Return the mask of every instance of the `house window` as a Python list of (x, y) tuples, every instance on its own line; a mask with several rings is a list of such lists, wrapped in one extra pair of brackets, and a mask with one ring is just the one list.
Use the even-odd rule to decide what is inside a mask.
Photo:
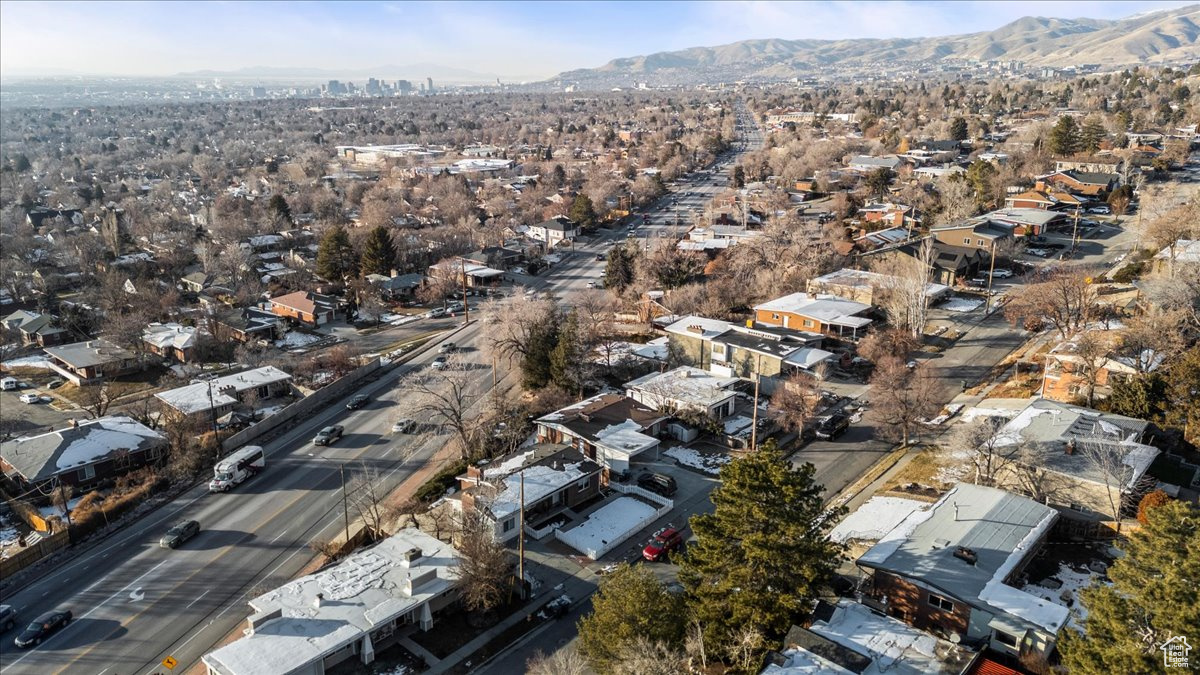
[(95, 477), (96, 474), (94, 465), (89, 464), (85, 466), (80, 469), (79, 474), (80, 480), (89, 480)]
[(971, 241), (969, 237), (965, 237), (964, 240), (964, 244), (968, 245), (972, 242)]
[(811, 327), (815, 324), (814, 323), (813, 321), (809, 319), (805, 319), (804, 322), (804, 327)]
[(777, 321), (781, 319), (781, 318), (780, 314), (776, 313), (772, 313), (772, 319)]
[(1011, 648), (1017, 648), (1017, 641), (1016, 637), (1000, 631), (995, 631), (994, 635), (996, 641)]
[(511, 531), (514, 527), (514, 519), (510, 518), (505, 520), (502, 527), (502, 532), (507, 532)]
[(978, 246), (982, 247), (983, 245), (984, 247), (984, 240), (980, 239), (977, 241)]
[(1069, 504), (1069, 508), (1074, 511), (1079, 512), (1083, 512), (1086, 510), (1085, 507), (1077, 503), (1073, 502)]
[(954, 611), (954, 603), (943, 597), (933, 594), (929, 594), (928, 599), (928, 603), (932, 606), (945, 611)]

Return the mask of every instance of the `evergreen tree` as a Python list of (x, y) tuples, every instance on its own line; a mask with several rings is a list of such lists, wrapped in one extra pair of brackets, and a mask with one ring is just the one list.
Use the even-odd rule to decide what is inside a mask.
[(950, 125), (949, 132), (951, 139), (958, 141), (966, 140), (969, 136), (968, 124), (964, 117), (960, 116), (953, 119)]
[(869, 192), (871, 197), (886, 197), (893, 175), (892, 171), (886, 168), (880, 168), (873, 171), (867, 175), (864, 182)]
[(1083, 633), (1068, 628), (1060, 638), (1059, 649), (1067, 669), (1071, 674), (1148, 673), (1162, 671), (1163, 656), (1158, 647), (1175, 636), (1193, 638), (1200, 634), (1200, 525), (1200, 510), (1187, 502), (1173, 501), (1146, 512), (1146, 524), (1119, 547), (1125, 552), (1107, 571), (1111, 584), (1097, 583), (1081, 592), (1081, 601), (1089, 613), (1083, 623)]
[(596, 215), (592, 200), (585, 194), (579, 193), (575, 198), (567, 216), (582, 229), (589, 229), (595, 224)]
[(556, 312), (549, 312), (546, 317), (534, 325), (529, 329), (526, 351), (521, 363), (522, 385), (526, 390), (540, 389), (550, 382), (552, 377), (551, 356), (558, 344), (558, 328), (560, 317)]
[(734, 188), (740, 188), (744, 187), (745, 181), (745, 170), (740, 164), (734, 166), (731, 176)]
[(286, 199), (280, 193), (272, 196), (268, 203), (267, 208), (268, 213), (273, 220), (284, 223), (292, 223), (290, 207)]
[(813, 482), (814, 468), (810, 463), (795, 469), (784, 459), (771, 440), (755, 451), (728, 464), (720, 472), (721, 483), (709, 496), (715, 507), (712, 513), (694, 516), (690, 522), (697, 541), (689, 547), (680, 567), (679, 577), (686, 590), (686, 600), (693, 617), (703, 626), (708, 648), (728, 654), (735, 636), (742, 628), (754, 628), (769, 638), (779, 638), (808, 611), (823, 585), (830, 579), (841, 557), (842, 547), (827, 540), (827, 532), (845, 509), (826, 509), (822, 502), (823, 487)]
[(1079, 131), (1078, 126), (1074, 118), (1068, 115), (1064, 115), (1059, 118), (1049, 135), (1049, 149), (1051, 153), (1062, 156), (1068, 156), (1076, 153), (1080, 146)]
[(674, 645), (682, 641), (684, 633), (683, 609), (679, 597), (669, 592), (649, 568), (643, 565), (633, 566), (623, 562), (616, 570), (603, 578), (592, 600), (592, 612), (580, 620), (578, 626), (580, 651), (596, 671), (603, 674), (611, 673), (631, 648), (641, 640)]
[(582, 365), (584, 361), (582, 340), (577, 311), (571, 310), (558, 331), (557, 342), (550, 356), (550, 377), (552, 382), (568, 392), (579, 390), (582, 386)]
[(1099, 403), (1100, 407), (1107, 411), (1135, 418), (1149, 420), (1159, 417), (1162, 413), (1162, 403), (1166, 396), (1166, 383), (1158, 373), (1148, 373), (1120, 379), (1114, 382), (1110, 396)]
[(629, 250), (625, 245), (619, 245), (611, 248), (606, 266), (604, 279), (606, 288), (614, 289), (619, 294), (633, 282), (635, 275), (635, 252)]
[(374, 274), (389, 275), (397, 256), (396, 249), (389, 231), (385, 226), (376, 226), (368, 235), (364, 243), (360, 266), (362, 275)]
[(981, 160), (977, 160), (969, 166), (965, 175), (967, 180), (971, 185), (974, 191), (976, 208), (988, 208), (993, 197), (992, 186), (992, 180), (997, 173), (996, 167), (989, 162)]
[(1079, 141), (1080, 147), (1084, 152), (1092, 153), (1098, 150), (1102, 141), (1106, 138), (1107, 134), (1106, 130), (1102, 123), (1097, 118), (1087, 118), (1079, 133)]
[(348, 233), (340, 226), (334, 226), (326, 232), (319, 245), (316, 262), (316, 268), (318, 275), (327, 280), (340, 282), (349, 277), (357, 275), (358, 259), (351, 245)]

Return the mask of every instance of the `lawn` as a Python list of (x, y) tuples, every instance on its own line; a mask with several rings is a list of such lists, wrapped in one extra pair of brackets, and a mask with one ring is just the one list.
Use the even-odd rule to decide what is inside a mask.
[[(912, 489), (905, 490), (904, 486), (914, 484), (927, 488), (944, 488), (956, 482), (948, 472), (960, 468), (954, 458), (935, 447), (930, 447), (919, 452), (898, 472), (889, 479), (882, 487), (878, 494), (883, 494), (892, 491), (900, 493), (915, 493)], [(926, 491), (917, 490), (916, 493), (922, 494)]]
[[(161, 379), (168, 371), (160, 367), (152, 367), (140, 372), (124, 376), (118, 379), (106, 381), (110, 400), (116, 401), (122, 398), (138, 393), (151, 391), (159, 388)], [(95, 386), (82, 388), (68, 382), (52, 392), (78, 405), (87, 406), (90, 402), (88, 391)]]

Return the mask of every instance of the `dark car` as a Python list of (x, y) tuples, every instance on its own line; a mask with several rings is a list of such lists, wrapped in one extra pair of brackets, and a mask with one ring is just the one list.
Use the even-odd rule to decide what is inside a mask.
[(831, 440), (848, 429), (849, 425), (849, 416), (842, 412), (838, 412), (821, 419), (818, 423), (815, 430), (815, 435), (821, 439)]
[(649, 491), (668, 497), (674, 495), (677, 490), (676, 480), (673, 477), (662, 474), (652, 473), (648, 473), (640, 476), (638, 480), (638, 486)]
[(344, 430), (341, 425), (332, 425), (321, 429), (313, 439), (314, 445), (328, 445), (342, 437)]
[(346, 408), (350, 410), (356, 410), (366, 405), (370, 400), (368, 396), (364, 394), (358, 394), (351, 398), (350, 401), (346, 404)]
[(0, 630), (6, 631), (12, 628), (15, 624), (16, 611), (11, 605), (0, 605)]
[(187, 520), (172, 527), (160, 540), (160, 547), (174, 549), (181, 545), (191, 538), (198, 534), (200, 527), (199, 523), (194, 520)]
[(594, 258), (598, 261), (602, 261), (606, 259), (606, 257), (604, 253), (598, 253)]
[(564, 595), (556, 598), (547, 603), (543, 608), (543, 611), (548, 618), (556, 619), (566, 615), (569, 611), (571, 607), (571, 602), (570, 598)]
[(682, 545), (683, 541), (682, 533), (674, 528), (667, 528), (655, 535), (651, 541), (645, 547), (642, 553), (645, 560), (652, 562), (661, 560), (670, 552), (677, 549)]
[(68, 610), (54, 610), (43, 614), (38, 617), (23, 631), (14, 639), (14, 644), (19, 648), (25, 648), (38, 645), (44, 640), (67, 625), (72, 618), (72, 613)]

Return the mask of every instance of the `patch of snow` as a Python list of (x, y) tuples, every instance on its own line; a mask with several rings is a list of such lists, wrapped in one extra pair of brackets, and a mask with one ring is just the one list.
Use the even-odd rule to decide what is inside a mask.
[(1060, 570), (1050, 577), (1057, 580), (1062, 584), (1057, 590), (1035, 584), (1026, 585), (1022, 590), (1026, 592), (1049, 601), (1069, 607), (1071, 615), (1066, 625), (1082, 630), (1082, 623), (1087, 619), (1087, 609), (1079, 600), (1079, 591), (1093, 584), (1101, 576), (1088, 571), (1080, 572), (1065, 564), (1060, 564)]
[(881, 563), (893, 554), (908, 539), (918, 526), (929, 519), (933, 513), (932, 509), (926, 509), (912, 512), (880, 539), (877, 544), (865, 553), (859, 560), (868, 562)]
[(20, 358), (3, 361), (4, 368), (17, 368), (19, 367), (30, 368), (51, 369), (50, 361), (43, 356), (29, 356)]
[(964, 313), (973, 311), (985, 303), (981, 300), (974, 300), (965, 298), (953, 297), (938, 307), (951, 312)]
[(799, 648), (793, 648), (782, 652), (785, 661), (784, 665), (769, 664), (760, 675), (853, 675), (853, 671), (848, 670), (805, 649)]
[(916, 500), (892, 497), (874, 496), (840, 522), (830, 533), (830, 539), (841, 544), (852, 539), (876, 542), (916, 511), (928, 508), (930, 504)]
[(275, 346), (282, 349), (289, 349), (303, 347), (323, 339), (321, 336), (295, 331), (290, 331), (285, 334), (283, 338), (275, 341)]
[[(64, 517), (63, 511), (58, 507), (53, 505), (37, 507), (39, 512), (43, 518), (56, 517)], [(68, 500), (67, 505), (67, 510), (74, 510), (83, 497), (81, 496)], [(1, 534), (0, 539), (4, 539)]]
[(619, 497), (592, 513), (579, 525), (568, 530), (558, 530), (554, 536), (579, 552), (594, 558), (598, 557), (624, 541), (651, 522), (656, 516), (656, 509), (647, 503), (632, 497)]
[(809, 630), (871, 659), (872, 663), (862, 675), (913, 675), (942, 672), (942, 663), (938, 651), (938, 639), (932, 635), (911, 627), (897, 620), (875, 614), (868, 607), (846, 600), (841, 600), (828, 622), (815, 622)]
[(1056, 633), (1065, 623), (1070, 613), (1066, 607), (1005, 584), (1004, 580), (1010, 575), (1017, 564), (1023, 559), (1030, 548), (1040, 540), (1056, 518), (1057, 513), (1050, 513), (1019, 542), (1004, 563), (1000, 565), (979, 594), (980, 600), (1008, 614), (1024, 619)]
[(57, 469), (62, 471), (88, 464), (111, 453), (115, 448), (136, 448), (140, 446), (143, 438), (157, 437), (162, 438), (160, 434), (127, 417), (107, 417), (96, 421), (86, 426), (87, 434), (73, 441), (62, 451), (57, 461)]
[(488, 502), (488, 508), (498, 521), (520, 509), (521, 476), (524, 476), (524, 502), (527, 507), (583, 478), (584, 472), (580, 469), (581, 463), (563, 464), (562, 470), (558, 470), (548, 466), (532, 466), (511, 474), (503, 480), (504, 490)]
[(723, 424), (725, 434), (729, 436), (735, 436), (747, 430), (754, 423), (750, 417), (739, 415), (740, 416), (731, 417), (725, 420)]
[(515, 455), (502, 463), (485, 470), (484, 475), (487, 478), (506, 476), (520, 469), (531, 457), (534, 451), (531, 451)]
[(722, 467), (732, 461), (732, 457), (727, 454), (712, 454), (702, 453), (691, 448), (679, 447), (672, 447), (662, 454), (675, 460), (682, 465), (694, 468), (711, 475), (718, 475)]

